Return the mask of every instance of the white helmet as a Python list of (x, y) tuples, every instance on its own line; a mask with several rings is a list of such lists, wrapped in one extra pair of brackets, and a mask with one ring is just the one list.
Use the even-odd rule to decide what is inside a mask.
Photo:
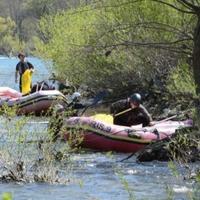
[(74, 92), (71, 97), (72, 101), (74, 101), (78, 99), (81, 95), (79, 92)]

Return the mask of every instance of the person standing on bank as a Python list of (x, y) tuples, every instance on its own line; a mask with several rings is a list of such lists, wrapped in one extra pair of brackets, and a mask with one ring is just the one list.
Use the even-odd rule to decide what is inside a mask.
[[(34, 72), (34, 67), (30, 62), (26, 62), (25, 59), (25, 54), (21, 52), (18, 55), (18, 57), (20, 61), (16, 66), (15, 78), (15, 82), (18, 83), (18, 74), (19, 76), (19, 89), (21, 93), (22, 91), (22, 76), (26, 70), (30, 70), (32, 74), (33, 70)], [(30, 82), (30, 86), (31, 88), (31, 84)]]
[(123, 100), (120, 100), (112, 104), (110, 110), (111, 114), (113, 114), (113, 120), (114, 124), (118, 125), (127, 126), (131, 126), (141, 124), (144, 126), (142, 127), (153, 125), (151, 116), (150, 115), (146, 109), (141, 103), (142, 99), (140, 94), (136, 93), (135, 93), (128, 98)]

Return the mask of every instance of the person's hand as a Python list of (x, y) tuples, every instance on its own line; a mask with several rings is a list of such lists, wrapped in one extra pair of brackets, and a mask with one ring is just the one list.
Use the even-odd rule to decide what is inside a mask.
[(140, 124), (136, 125), (132, 125), (131, 128), (135, 130), (141, 130), (143, 128), (142, 125), (143, 124)]

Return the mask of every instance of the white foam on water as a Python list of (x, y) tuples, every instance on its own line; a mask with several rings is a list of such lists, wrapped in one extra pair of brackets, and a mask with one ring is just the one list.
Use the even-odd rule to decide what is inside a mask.
[(185, 186), (177, 186), (177, 185), (173, 187), (173, 191), (177, 193), (183, 193), (192, 192), (192, 189)]

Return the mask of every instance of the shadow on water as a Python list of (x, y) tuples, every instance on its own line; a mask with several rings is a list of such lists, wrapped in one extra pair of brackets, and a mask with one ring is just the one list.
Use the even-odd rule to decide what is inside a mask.
[[(0, 176), (17, 169), (16, 168), (17, 161), (23, 161), (22, 167), (23, 176), (21, 177), (22, 181), (0, 181), (0, 195), (4, 192), (11, 192), (15, 199), (25, 200), (30, 199), (34, 199), (65, 200), (69, 199), (102, 200), (114, 199), (118, 200), (125, 199), (164, 199), (169, 199), (169, 191), (166, 189), (168, 185), (173, 192), (174, 199), (187, 199), (188, 195), (194, 183), (190, 180), (184, 181), (183, 176), (175, 177), (172, 172), (168, 167), (168, 163), (153, 162), (147, 163), (137, 163), (134, 156), (123, 162), (118, 162), (129, 155), (125, 154), (93, 152), (84, 150), (73, 152), (67, 151), (61, 160), (57, 159), (52, 160), (52, 155), (61, 149), (65, 151), (67, 144), (63, 143), (53, 144), (41, 144), (45, 147), (41, 150), (37, 143), (28, 143), (20, 141), (37, 140), (46, 137), (47, 131), (47, 123), (36, 123), (43, 121), (48, 121), (48, 118), (39, 118), (33, 117), (27, 118), (25, 123), (22, 128), (18, 130), (15, 126), (16, 122), (24, 117), (16, 117), (9, 121), (3, 117), (0, 117)], [(1, 80), (2, 87), (6, 83), (13, 88), (14, 80), (14, 67), (17, 63), (17, 59), (6, 59), (0, 59), (0, 68), (2, 72), (6, 72)], [(38, 66), (37, 63), (41, 64), (44, 74), (49, 75), (41, 61), (35, 58), (31, 58), (32, 63)], [(13, 76), (7, 83), (6, 78)], [(20, 140), (16, 140), (17, 136), (21, 136)], [(24, 133), (22, 138), (20, 133)]]

